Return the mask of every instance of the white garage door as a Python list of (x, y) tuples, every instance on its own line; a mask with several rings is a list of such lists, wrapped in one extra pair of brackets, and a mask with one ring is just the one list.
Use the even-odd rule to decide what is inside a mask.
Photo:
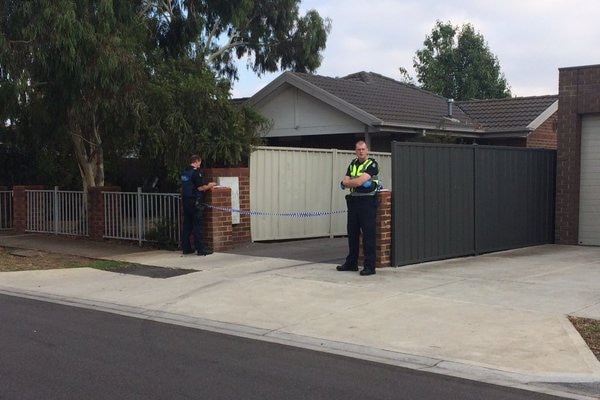
[(582, 117), (581, 156), (580, 189), (579, 220), (579, 244), (588, 245), (600, 245), (600, 115), (591, 115)]

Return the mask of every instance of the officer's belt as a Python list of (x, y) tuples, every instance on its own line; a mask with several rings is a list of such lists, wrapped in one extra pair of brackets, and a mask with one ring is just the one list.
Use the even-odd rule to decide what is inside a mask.
[(368, 193), (352, 192), (350, 194), (351, 198), (352, 197), (371, 196), (375, 196), (376, 195), (378, 191), (376, 190)]

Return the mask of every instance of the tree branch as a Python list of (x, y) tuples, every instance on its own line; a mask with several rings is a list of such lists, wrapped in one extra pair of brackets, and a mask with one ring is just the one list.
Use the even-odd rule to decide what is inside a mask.
[(218, 19), (216, 20), (213, 28), (209, 34), (209, 35), (207, 38), (205, 48), (205, 53), (207, 53), (209, 49), (209, 47), (213, 39), (216, 35), (216, 32), (219, 26), (220, 22), (220, 18), (216, 18)]
[[(228, 43), (223, 46), (213, 53), (209, 54), (206, 60), (209, 65), (213, 60), (221, 55), (225, 52), (231, 49), (245, 44), (245, 42), (244, 41), (240, 41), (234, 42), (237, 36), (236, 35), (232, 35)], [(209, 43), (207, 41), (207, 47)]]

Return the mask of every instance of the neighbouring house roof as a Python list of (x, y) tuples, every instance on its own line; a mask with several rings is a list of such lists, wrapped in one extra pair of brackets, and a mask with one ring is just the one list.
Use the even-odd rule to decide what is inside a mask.
[(367, 124), (380, 127), (384, 130), (398, 128), (473, 131), (478, 129), (470, 122), (470, 118), (460, 108), (454, 107), (451, 119), (448, 114), (448, 100), (443, 97), (372, 72), (361, 72), (338, 78), (302, 73), (285, 72), (256, 94), (250, 98), (250, 105), (256, 104), (285, 84), (290, 84), (306, 92)]
[(286, 85), (291, 85), (378, 130), (404, 132), (435, 131), (477, 137), (483, 137), (489, 134), (512, 136), (523, 136), (534, 130), (557, 110), (558, 100), (557, 95), (457, 102), (450, 108), (448, 99), (408, 84), (371, 72), (360, 72), (336, 78), (304, 73), (284, 72), (248, 100), (249, 105), (254, 106)]
[[(315, 75), (296, 73), (295, 75), (345, 101), (365, 111), (381, 120), (388, 125), (427, 126), (437, 126), (448, 114), (448, 103), (447, 99), (418, 88), (412, 85), (403, 83), (372, 72), (360, 72), (340, 78), (332, 78)], [(464, 123), (468, 118), (461, 110), (454, 107), (453, 112), (453, 118)]]
[(457, 102), (457, 106), (480, 124), (485, 130), (487, 134), (515, 132), (528, 132), (536, 129), (540, 125), (558, 109), (558, 95), (546, 95), (544, 96), (520, 97), (511, 98), (467, 101)]

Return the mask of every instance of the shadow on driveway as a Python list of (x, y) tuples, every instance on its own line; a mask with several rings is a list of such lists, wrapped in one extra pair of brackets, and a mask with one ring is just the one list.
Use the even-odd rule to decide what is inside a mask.
[(347, 237), (338, 237), (336, 238), (324, 238), (281, 241), (256, 242), (240, 245), (231, 250), (225, 251), (225, 253), (260, 257), (269, 257), (287, 259), (300, 260), (315, 263), (323, 263), (340, 264), (344, 262), (347, 254)]

